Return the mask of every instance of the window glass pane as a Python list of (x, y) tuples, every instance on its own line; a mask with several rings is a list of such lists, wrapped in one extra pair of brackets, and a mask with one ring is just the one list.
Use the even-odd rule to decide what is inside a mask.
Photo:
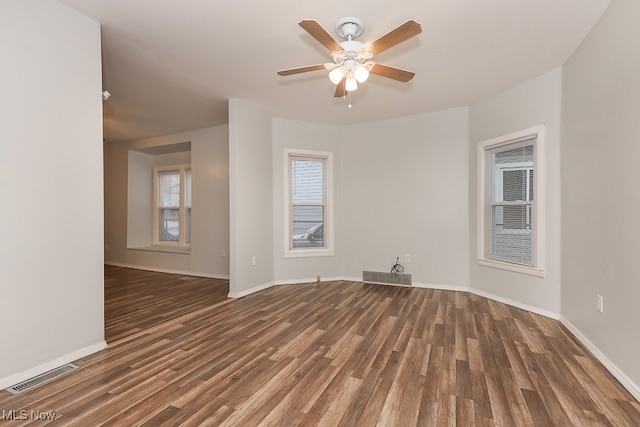
[(310, 152), (312, 151), (297, 152), (285, 150), (285, 162), (288, 175), (285, 202), (286, 215), (285, 234), (285, 257), (333, 255), (332, 230), (332, 212), (330, 201), (332, 188), (326, 184), (332, 183), (332, 153)]
[(302, 203), (324, 203), (324, 160), (320, 159), (299, 159), (293, 158), (291, 161), (291, 195), (293, 204)]
[(526, 184), (527, 172), (524, 168), (517, 170), (503, 170), (503, 201), (524, 201), (527, 197), (527, 186)]
[(492, 180), (490, 187), (492, 204), (491, 208), (490, 241), (488, 247), (490, 251), (490, 256), (504, 260), (526, 265), (533, 265), (532, 250), (532, 212), (534, 188), (533, 176), (534, 168), (534, 147), (535, 139), (515, 143), (489, 150), (491, 155), (486, 159), (491, 162)]
[(185, 203), (186, 207), (190, 207), (191, 206), (192, 178), (192, 174), (190, 169), (186, 169), (188, 170), (185, 170)]
[(161, 208), (159, 214), (160, 220), (159, 241), (179, 241), (179, 209), (163, 209)]
[(293, 239), (292, 248), (315, 247), (324, 247), (324, 207), (316, 205), (298, 205), (292, 207), (292, 232)]
[(531, 227), (530, 223), (531, 219), (531, 205), (522, 205), (518, 206), (492, 206), (492, 227), (491, 231), (492, 251), (493, 256), (513, 261), (524, 264), (531, 264), (532, 260)]
[(158, 199), (159, 207), (179, 207), (180, 203), (180, 171), (165, 171), (158, 173), (159, 195)]
[(191, 223), (192, 225), (191, 216), (191, 208), (187, 208), (186, 211), (186, 241), (187, 243), (191, 243)]
[(495, 225), (502, 225), (504, 229), (517, 230), (527, 230), (531, 229), (531, 225), (530, 221), (531, 217), (531, 205), (520, 205), (516, 206), (496, 206), (495, 209), (501, 211), (498, 218), (502, 222)]
[(533, 144), (521, 146), (514, 148), (510, 148), (501, 151), (495, 150), (495, 164), (515, 163), (519, 163), (526, 162), (532, 165), (533, 163)]

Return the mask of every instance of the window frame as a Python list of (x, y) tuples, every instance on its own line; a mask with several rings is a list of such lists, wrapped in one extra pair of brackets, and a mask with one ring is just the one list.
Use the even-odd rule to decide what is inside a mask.
[[(546, 183), (545, 154), (545, 125), (540, 125), (480, 142), (477, 147), (477, 263), (482, 266), (490, 267), (543, 278), (545, 274), (545, 193)], [(533, 155), (534, 159), (533, 174), (534, 189), (533, 189), (531, 238), (533, 265), (531, 266), (492, 257), (489, 248), (491, 241), (491, 210), (495, 203), (491, 200), (492, 192), (491, 186), (495, 184), (494, 175), (495, 171), (488, 167), (492, 150), (526, 141), (535, 137)]]
[[(186, 189), (187, 183), (186, 175), (187, 171), (191, 171), (191, 179), (193, 178), (191, 164), (181, 164), (177, 165), (172, 165), (153, 167), (153, 174), (153, 245), (165, 247), (178, 247), (187, 249), (191, 249), (191, 237), (187, 242), (188, 232), (191, 224), (187, 220), (187, 212), (192, 210), (191, 203), (193, 198), (193, 194), (190, 195), (188, 206), (187, 205)], [(160, 240), (160, 208), (159, 204), (160, 194), (160, 188), (159, 177), (160, 173), (168, 171), (178, 171), (180, 175), (180, 194), (178, 210), (179, 214), (178, 218), (179, 224), (179, 237), (178, 241), (172, 241)]]
[[(327, 256), (334, 256), (334, 225), (333, 202), (333, 153), (329, 152), (295, 149), (284, 149), (284, 224), (284, 258), (291, 258), (312, 257)], [(292, 212), (293, 208), (292, 197), (292, 158), (301, 159), (317, 160), (320, 159), (324, 161), (324, 221), (323, 225), (324, 241), (324, 247), (293, 248)]]

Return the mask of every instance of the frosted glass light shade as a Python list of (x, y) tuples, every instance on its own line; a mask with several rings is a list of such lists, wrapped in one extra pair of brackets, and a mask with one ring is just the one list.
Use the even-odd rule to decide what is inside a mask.
[(353, 75), (349, 75), (346, 80), (345, 89), (347, 91), (354, 91), (358, 88), (356, 79)]
[(339, 84), (340, 82), (344, 77), (344, 72), (341, 66), (339, 66), (335, 68), (329, 73), (329, 78), (333, 84)]
[(358, 83), (363, 83), (368, 79), (369, 75), (369, 71), (363, 66), (358, 66), (355, 71), (354, 73), (355, 79), (356, 79)]

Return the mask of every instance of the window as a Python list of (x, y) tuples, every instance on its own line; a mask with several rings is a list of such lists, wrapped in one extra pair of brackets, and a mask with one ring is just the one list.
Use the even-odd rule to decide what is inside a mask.
[(154, 167), (154, 206), (156, 206), (154, 216), (154, 244), (161, 245), (177, 245), (188, 246), (191, 242), (191, 172), (190, 165), (180, 165), (176, 166)]
[(332, 153), (285, 150), (286, 175), (285, 180), (285, 256), (290, 257), (333, 255), (333, 249), (332, 228), (333, 224), (332, 205)]
[(543, 194), (543, 169), (544, 126), (537, 127), (480, 143), (478, 155), (478, 264), (540, 276), (544, 275), (543, 264), (543, 239), (544, 235)]

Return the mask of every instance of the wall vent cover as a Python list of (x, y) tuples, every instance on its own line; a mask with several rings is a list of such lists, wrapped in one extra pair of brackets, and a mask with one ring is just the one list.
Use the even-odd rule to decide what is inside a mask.
[(6, 389), (9, 393), (18, 394), (27, 391), (46, 383), (52, 381), (73, 371), (79, 368), (78, 366), (73, 364), (67, 364), (29, 379)]
[(407, 274), (401, 273), (397, 274), (385, 272), (363, 271), (363, 282), (372, 283), (389, 284), (407, 286), (412, 286), (412, 278), (411, 274)]

